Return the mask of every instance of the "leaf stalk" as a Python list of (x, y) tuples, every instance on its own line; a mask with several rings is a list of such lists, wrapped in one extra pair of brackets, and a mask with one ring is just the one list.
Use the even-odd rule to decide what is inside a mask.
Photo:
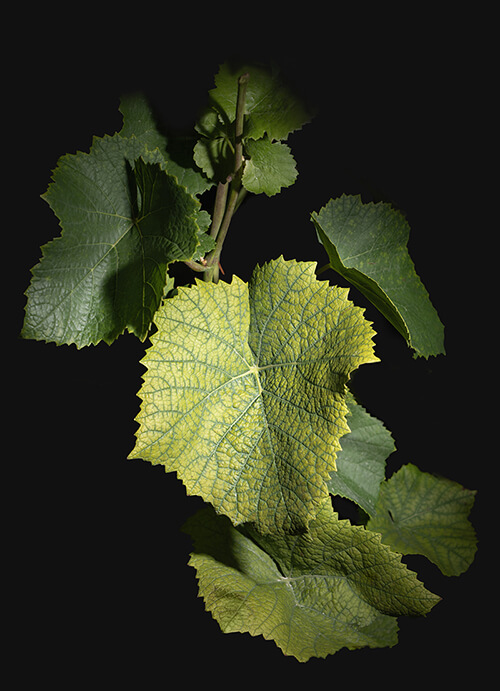
[(207, 264), (204, 274), (204, 280), (217, 282), (219, 275), (219, 262), (223, 246), (233, 215), (245, 196), (245, 191), (242, 187), (243, 157), (243, 138), (246, 95), (249, 78), (249, 74), (245, 73), (238, 78), (238, 87), (235, 126), (235, 154), (233, 174), (229, 176), (224, 183), (219, 183), (216, 195), (212, 225), (210, 231), (211, 236), (216, 240), (216, 246), (207, 257)]

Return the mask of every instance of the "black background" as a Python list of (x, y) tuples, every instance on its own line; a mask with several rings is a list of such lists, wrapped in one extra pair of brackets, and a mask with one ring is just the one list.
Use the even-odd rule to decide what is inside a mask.
[[(492, 273), (488, 267), (497, 228), (489, 214), (488, 166), (494, 141), (491, 121), (493, 48), (488, 37), (489, 16), (403, 13), (389, 18), (360, 8), (351, 14), (311, 3), (297, 10), (264, 8), (233, 12), (229, 7), (161, 11), (150, 7), (72, 10), (67, 18), (54, 9), (30, 15), (29, 30), (24, 18), (11, 16), (15, 48), (9, 53), (4, 86), (4, 171), (10, 180), (4, 200), (9, 248), (3, 272), (8, 292), (8, 358), (4, 359), (6, 394), (5, 520), (9, 557), (12, 655), (21, 676), (31, 673), (70, 689), (80, 681), (112, 688), (128, 683), (138, 689), (212, 681), (219, 684), (353, 682), (356, 689), (376, 679), (392, 688), (413, 681), (453, 681), (483, 671), (491, 633), (486, 623), (496, 605), (486, 562), (495, 551), (487, 535), (487, 498), (498, 454), (492, 447), (494, 405), (486, 394), (494, 391), (494, 331), (486, 319)], [(288, 139), (300, 173), (295, 185), (273, 198), (250, 197), (234, 219), (221, 260), (225, 271), (247, 280), (255, 264), (279, 256), (325, 263), (326, 257), (308, 215), (342, 193), (361, 194), (364, 201), (389, 201), (405, 212), (411, 227), (410, 253), (446, 328), (446, 357), (415, 360), (404, 342), (354, 290), (351, 295), (376, 323), (376, 352), (383, 362), (361, 368), (352, 383), (365, 406), (392, 431), (398, 450), (388, 461), (389, 473), (408, 461), (479, 491), (471, 517), (481, 539), (479, 552), (470, 570), (459, 578), (446, 578), (423, 558), (407, 558), (428, 588), (444, 598), (425, 619), (400, 619), (400, 643), (393, 649), (346, 651), (304, 665), (283, 656), (273, 643), (241, 634), (223, 635), (199, 599), (193, 572), (186, 564), (191, 544), (180, 528), (201, 502), (187, 495), (176, 477), (146, 463), (126, 460), (133, 446), (144, 345), (128, 335), (114, 343), (80, 350), (18, 339), (31, 267), (39, 260), (40, 246), (58, 234), (57, 220), (41, 198), (60, 155), (90, 148), (91, 138), (120, 129), (119, 98), (123, 92), (143, 90), (171, 128), (191, 127), (221, 62), (239, 56), (245, 59), (275, 59), (300, 95), (318, 107), (316, 119)]]

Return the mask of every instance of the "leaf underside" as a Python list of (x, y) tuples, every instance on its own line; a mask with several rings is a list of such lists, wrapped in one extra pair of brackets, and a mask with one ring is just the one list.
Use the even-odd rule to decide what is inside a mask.
[(142, 400), (137, 441), (132, 457), (163, 464), (168, 471), (176, 471), (190, 494), (198, 494), (236, 524), (253, 521), (261, 531), (303, 530), (329, 492), (326, 482), (335, 468), (335, 454), (340, 448), (339, 439), (350, 430), (346, 421), (345, 385), (352, 371), (363, 363), (374, 362), (371, 326), (347, 298), (347, 290), (315, 280), (315, 264), (276, 260), (256, 269), (248, 286), (236, 277), (231, 283), (207, 284), (199, 281), (192, 288), (183, 288), (158, 311), (152, 345), (143, 360), (146, 370), (139, 395)]
[(224, 632), (248, 632), (274, 641), (283, 652), (303, 662), (313, 657), (325, 657), (343, 648), (379, 647), (392, 646), (397, 643), (397, 615), (421, 615), (427, 613), (439, 599), (425, 588), (401, 561), (401, 557), (380, 542), (380, 535), (338, 519), (327, 500), (305, 535), (262, 535), (249, 527), (235, 528), (226, 517), (216, 515), (212, 508), (204, 509), (189, 520), (184, 528), (193, 538), (194, 548), (189, 564), (196, 570), (200, 596)]

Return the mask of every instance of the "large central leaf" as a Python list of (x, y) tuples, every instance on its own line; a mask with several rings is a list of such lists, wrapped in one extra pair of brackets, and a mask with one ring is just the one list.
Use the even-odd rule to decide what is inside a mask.
[(340, 438), (349, 431), (346, 421), (345, 384), (354, 369), (364, 363), (376, 361), (371, 340), (374, 332), (360, 310), (347, 299), (347, 291), (315, 280), (315, 264), (278, 260), (256, 269), (249, 285), (234, 277), (232, 283), (207, 284), (200, 281), (191, 288), (179, 288), (179, 294), (165, 303), (155, 318), (158, 329), (142, 363), (147, 367), (140, 395), (142, 399), (136, 445), (132, 457), (163, 464), (168, 471), (176, 471), (191, 494), (198, 494), (235, 523), (255, 522), (261, 531), (304, 529), (328, 493), (327, 481), (334, 469)]

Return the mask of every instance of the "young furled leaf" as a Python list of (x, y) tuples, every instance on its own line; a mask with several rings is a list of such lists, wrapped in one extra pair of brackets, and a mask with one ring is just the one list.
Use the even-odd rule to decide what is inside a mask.
[(73, 343), (80, 347), (104, 341), (110, 343), (127, 329), (142, 339), (146, 337), (152, 320), (162, 298), (167, 278), (167, 266), (174, 261), (191, 259), (199, 242), (197, 216), (200, 203), (178, 183), (177, 178), (164, 170), (164, 161), (159, 151), (148, 152), (139, 139), (114, 136), (94, 139), (90, 152), (62, 156), (53, 175), (53, 180), (44, 196), (61, 223), (63, 234), (42, 248), (42, 260), (32, 271), (32, 280), (27, 292), (26, 314), (22, 333), (23, 337), (68, 344)]
[(376, 515), (369, 520), (368, 528), (381, 533), (383, 541), (403, 554), (421, 554), (437, 565), (444, 575), (457, 576), (467, 570), (473, 561), (477, 545), (475, 531), (468, 518), (474, 502), (475, 491), (467, 490), (457, 483), (445, 478), (435, 476), (421, 471), (414, 464), (407, 464), (381, 485), (379, 499), (376, 506)]
[(401, 561), (401, 556), (382, 544), (379, 535), (337, 517), (327, 499), (309, 526), (309, 531), (302, 535), (261, 535), (251, 527), (235, 528), (226, 517), (216, 515), (212, 508), (203, 509), (188, 521), (184, 529), (193, 538), (194, 548), (189, 564), (196, 570), (200, 594), (205, 604), (224, 632), (246, 632), (274, 641), (285, 655), (291, 655), (303, 662), (313, 657), (325, 657), (345, 647), (352, 650), (363, 647), (391, 647), (397, 643), (397, 615), (425, 615), (440, 599), (425, 588)]
[(315, 264), (278, 259), (256, 269), (248, 286), (236, 277), (229, 283), (209, 284), (199, 281), (191, 288), (179, 288), (177, 295), (162, 306), (155, 319), (157, 330), (143, 360), (146, 370), (141, 391), (142, 404), (138, 418), (137, 442), (132, 457), (163, 464), (168, 471), (176, 471), (190, 494), (199, 494), (219, 511), (229, 516), (234, 523), (255, 522), (261, 531), (303, 530), (328, 494), (327, 481), (334, 468), (340, 438), (349, 431), (346, 421), (345, 385), (352, 371), (363, 363), (378, 361), (373, 353), (372, 330), (359, 309), (347, 299), (347, 291), (315, 279)]
[(319, 213), (313, 212), (312, 217), (319, 239), (328, 253), (331, 267), (362, 292), (404, 337), (417, 355), (427, 357), (444, 353), (444, 328), (425, 288), (416, 273), (414, 265), (407, 251), (407, 244), (410, 230), (407, 222), (401, 214), (386, 203), (362, 203), (359, 196), (343, 196), (329, 202)]

